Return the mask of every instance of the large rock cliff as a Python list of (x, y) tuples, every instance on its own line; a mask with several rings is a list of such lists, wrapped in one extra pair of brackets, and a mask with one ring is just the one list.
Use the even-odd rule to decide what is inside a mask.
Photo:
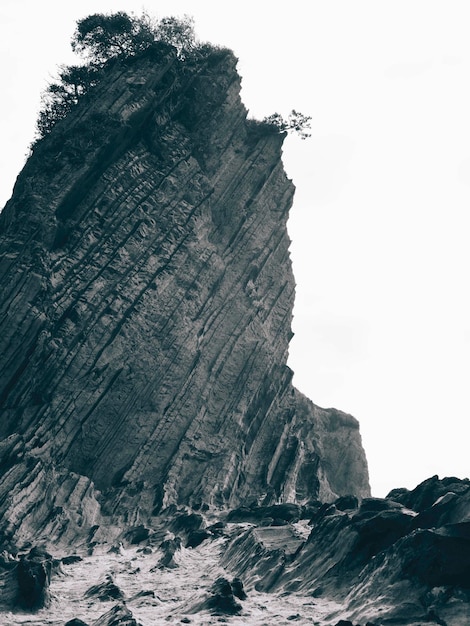
[(1, 312), (0, 529), (7, 537), (27, 537), (41, 529), (51, 535), (75, 536), (98, 525), (103, 514), (133, 522), (147, 518), (171, 503), (221, 507), (257, 500), (261, 502), (327, 500), (349, 493), (362, 497), (369, 494), (367, 467), (356, 420), (340, 411), (319, 409), (292, 387), (287, 360), (294, 291), (286, 223), (295, 190), (280, 161), (284, 136), (271, 127), (247, 120), (234, 56), (227, 50), (215, 50), (196, 60), (180, 61), (170, 47), (160, 46), (133, 60), (112, 64), (100, 84), (37, 145), (16, 183), (14, 194), (1, 215)]

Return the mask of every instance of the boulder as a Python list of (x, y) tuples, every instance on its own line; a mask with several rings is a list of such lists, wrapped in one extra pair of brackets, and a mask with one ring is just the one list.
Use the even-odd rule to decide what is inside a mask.
[(156, 566), (152, 570), (158, 569), (167, 568), (173, 569), (178, 567), (178, 564), (174, 560), (174, 556), (177, 551), (181, 548), (182, 542), (180, 537), (173, 538), (167, 539), (161, 543), (160, 548), (162, 550), (163, 554)]
[(352, 510), (359, 508), (359, 501), (357, 497), (353, 495), (345, 495), (335, 500), (333, 504), (335, 505), (336, 509), (341, 511)]
[(194, 548), (200, 545), (204, 541), (208, 538), (212, 536), (212, 535), (207, 529), (203, 530), (197, 530), (193, 531), (188, 534), (188, 538), (185, 547), (188, 548)]
[(93, 622), (92, 626), (141, 626), (134, 618), (130, 610), (124, 604), (117, 604), (111, 609), (95, 621)]
[(148, 528), (143, 525), (139, 525), (128, 529), (124, 536), (125, 540), (129, 542), (132, 545), (136, 545), (148, 539), (150, 532)]
[(100, 583), (89, 588), (85, 593), (85, 597), (90, 598), (94, 597), (101, 601), (120, 600), (124, 598), (123, 594), (119, 587), (115, 584), (113, 579), (111, 575), (107, 575), (104, 581)]
[(219, 577), (211, 587), (211, 597), (205, 602), (208, 609), (217, 614), (223, 614), (234, 615), (239, 614), (242, 610), (242, 605), (234, 597), (240, 597), (243, 586), (240, 587), (238, 580), (235, 584), (235, 588), (225, 577)]
[(31, 610), (38, 610), (48, 605), (50, 601), (50, 596), (49, 587), (51, 578), (53, 561), (52, 556), (43, 549), (38, 547), (33, 547), (28, 554), (21, 556), (16, 569), (18, 586), (18, 595), (17, 602), (20, 607)]

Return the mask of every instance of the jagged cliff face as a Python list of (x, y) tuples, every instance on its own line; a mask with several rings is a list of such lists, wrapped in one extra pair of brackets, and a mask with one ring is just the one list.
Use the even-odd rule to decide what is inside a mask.
[(292, 387), (287, 360), (294, 292), (286, 222), (294, 191), (281, 163), (282, 135), (247, 121), (232, 53), (218, 50), (200, 61), (181, 63), (167, 47), (130, 62), (111, 66), (99, 87), (58, 125), (36, 148), (17, 181), (14, 194), (2, 213), (1, 383), (0, 449), (2, 453), (0, 496), (1, 527), (7, 535), (25, 535), (39, 527), (73, 534), (98, 523), (103, 512), (137, 519), (154, 514), (170, 503), (217, 506), (236, 505), (252, 499), (299, 501), (314, 497), (330, 499), (343, 494), (369, 495), (367, 468), (356, 419), (338, 411), (319, 409)]

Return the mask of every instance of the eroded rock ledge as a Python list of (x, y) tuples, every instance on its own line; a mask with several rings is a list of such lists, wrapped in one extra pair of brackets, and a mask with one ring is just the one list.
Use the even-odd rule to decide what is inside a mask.
[(292, 387), (287, 360), (294, 292), (286, 222), (295, 190), (280, 161), (283, 135), (246, 118), (233, 53), (218, 49), (196, 61), (182, 63), (166, 45), (129, 62), (112, 64), (101, 84), (35, 147), (1, 216), (0, 431), (0, 529), (5, 539), (26, 539), (42, 530), (44, 537), (79, 542), (98, 532), (104, 515), (118, 523), (140, 523), (174, 502), (196, 508), (236, 506), (245, 502), (303, 502), (313, 497), (331, 501), (342, 494), (369, 495), (367, 468), (356, 419), (339, 411), (319, 409)]

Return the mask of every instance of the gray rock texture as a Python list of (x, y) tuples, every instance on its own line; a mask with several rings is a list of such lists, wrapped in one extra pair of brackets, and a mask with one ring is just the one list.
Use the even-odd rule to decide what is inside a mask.
[(218, 49), (197, 60), (180, 62), (171, 49), (162, 46), (132, 61), (111, 65), (101, 83), (37, 145), (18, 178), (13, 195), (1, 215), (0, 402), (0, 530), (6, 538), (26, 538), (40, 529), (49, 537), (67, 536), (69, 541), (96, 530), (104, 514), (137, 525), (173, 502), (197, 507), (233, 507), (249, 500), (302, 502), (312, 498), (331, 500), (346, 494), (369, 496), (368, 472), (357, 420), (342, 412), (317, 408), (293, 387), (287, 362), (295, 284), (291, 267), (286, 223), (295, 190), (280, 161), (284, 136), (271, 127), (246, 119), (234, 54)]

